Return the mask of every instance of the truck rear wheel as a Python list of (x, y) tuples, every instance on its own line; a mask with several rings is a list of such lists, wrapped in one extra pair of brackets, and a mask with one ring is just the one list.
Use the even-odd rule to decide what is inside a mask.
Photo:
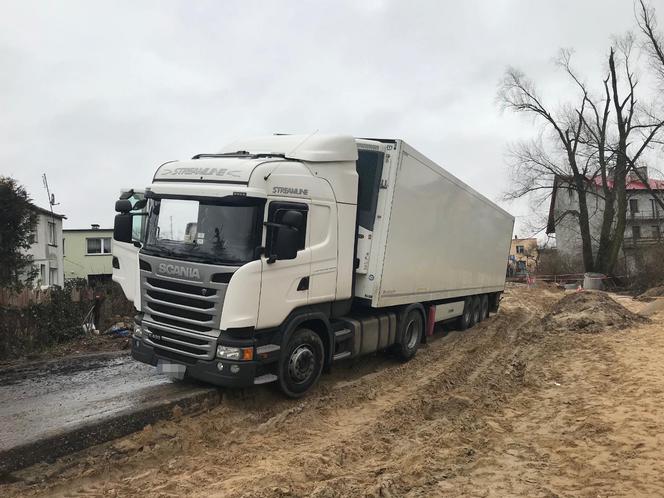
[(471, 327), (477, 324), (481, 321), (481, 304), (479, 296), (473, 296), (471, 299), (471, 307), (472, 311), (471, 320)]
[(396, 346), (396, 352), (400, 359), (405, 362), (408, 361), (414, 357), (421, 341), (424, 328), (424, 324), (422, 314), (417, 310), (413, 309), (406, 315), (402, 325), (402, 330), (400, 334), (400, 339)]
[(281, 358), (279, 366), (279, 384), (283, 393), (292, 398), (298, 398), (304, 395), (318, 380), (322, 371), (324, 360), (324, 348), (321, 338), (310, 329), (302, 328), (295, 331), (291, 336)]
[(457, 323), (457, 328), (462, 331), (467, 329), (472, 326), (472, 309), (473, 301), (472, 297), (467, 297), (464, 302), (463, 314), (458, 318)]
[(499, 308), (500, 303), (502, 294), (501, 292), (498, 292), (491, 295), (490, 304), (490, 312), (497, 313)]
[(485, 294), (480, 297), (480, 304), (481, 302), (480, 311), (480, 321), (481, 321), (489, 317), (489, 301), (488, 296)]

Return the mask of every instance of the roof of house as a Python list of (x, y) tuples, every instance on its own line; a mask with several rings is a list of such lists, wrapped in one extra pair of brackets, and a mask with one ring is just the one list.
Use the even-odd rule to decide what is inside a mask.
[[(559, 183), (565, 182), (566, 178), (556, 175), (554, 182), (551, 199), (546, 231), (547, 234), (555, 233), (555, 224), (554, 209), (558, 187)], [(633, 191), (646, 191), (647, 189), (646, 185), (642, 182), (638, 180), (628, 180), (626, 186), (626, 190)], [(664, 191), (664, 180), (654, 179), (648, 179), (648, 187), (653, 190)], [(602, 187), (603, 182), (601, 177), (595, 177), (589, 180), (591, 183), (597, 187)], [(609, 188), (613, 188), (613, 182), (611, 179), (607, 179), (607, 184)], [(569, 177), (566, 181), (570, 182)]]
[(55, 217), (61, 219), (66, 219), (68, 218), (64, 215), (52, 212), (50, 209), (46, 209), (31, 203), (32, 204), (30, 204), (34, 211), (38, 212), (38, 213), (47, 215)]
[[(626, 184), (626, 190), (646, 190), (646, 185), (640, 181), (637, 180), (633, 181), (628, 181)], [(653, 190), (664, 190), (664, 180), (652, 179), (648, 179), (648, 186)], [(601, 187), (602, 185), (602, 181), (601, 177), (595, 177), (592, 181), (596, 186)], [(613, 181), (607, 178), (607, 184), (609, 188), (613, 188)]]
[(63, 229), (63, 232), (107, 232), (111, 231), (111, 232), (115, 229), (111, 228), (99, 228), (95, 229), (91, 228), (83, 228), (81, 229)]

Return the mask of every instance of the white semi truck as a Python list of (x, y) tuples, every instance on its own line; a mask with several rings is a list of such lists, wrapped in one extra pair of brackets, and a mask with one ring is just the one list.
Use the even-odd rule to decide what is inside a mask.
[(191, 160), (168, 162), (158, 168), (150, 187), (124, 191), (116, 205), (113, 250), (113, 277), (138, 310), (132, 342), (132, 357), (177, 376), (184, 375), (218, 385), (242, 387), (276, 381), (287, 396), (300, 397), (317, 382), (321, 373), (337, 361), (391, 348), (403, 361), (411, 359), (438, 321), (456, 319), (461, 330), (472, 326), (497, 310), (504, 287), (507, 260), (514, 217), (400, 140), (323, 136), (277, 135), (232, 143), (219, 153), (195, 155)]

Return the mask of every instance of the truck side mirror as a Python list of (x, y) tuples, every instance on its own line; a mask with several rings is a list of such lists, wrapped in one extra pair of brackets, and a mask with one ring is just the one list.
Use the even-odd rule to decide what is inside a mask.
[(132, 224), (133, 218), (132, 214), (128, 213), (120, 213), (115, 216), (113, 237), (115, 241), (121, 242), (132, 243)]
[(297, 255), (299, 239), (299, 235), (298, 231), (290, 227), (282, 227), (277, 230), (273, 250), (274, 254), (273, 255), (276, 260), (282, 260), (295, 259)]
[(295, 259), (300, 245), (301, 233), (303, 229), (304, 219), (302, 212), (295, 210), (288, 210), (282, 214), (280, 222), (272, 225), (275, 229), (275, 233), (268, 263), (272, 263), (276, 260), (282, 260)]
[(116, 212), (121, 213), (127, 213), (131, 211), (132, 209), (132, 204), (130, 200), (126, 199), (119, 199), (121, 200), (117, 200), (115, 204), (115, 208)]

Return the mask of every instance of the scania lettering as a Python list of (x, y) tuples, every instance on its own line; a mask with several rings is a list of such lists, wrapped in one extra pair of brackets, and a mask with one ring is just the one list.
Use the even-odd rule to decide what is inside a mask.
[(497, 310), (505, 284), (506, 262), (515, 218), (400, 139), (364, 139), (333, 135), (278, 135), (234, 142), (218, 153), (196, 155), (191, 160), (167, 162), (158, 168), (149, 187), (123, 190), (117, 203), (113, 245), (113, 276), (137, 310), (132, 341), (132, 358), (170, 372), (222, 386), (243, 387), (276, 381), (286, 396), (302, 397), (336, 362), (388, 349), (404, 362), (410, 359), (433, 332), (435, 323), (454, 319), (460, 329), (470, 328)]
[(200, 280), (199, 270), (197, 268), (187, 267), (172, 264), (160, 263), (159, 266), (159, 272), (164, 274), (178, 276), (186, 278)]

